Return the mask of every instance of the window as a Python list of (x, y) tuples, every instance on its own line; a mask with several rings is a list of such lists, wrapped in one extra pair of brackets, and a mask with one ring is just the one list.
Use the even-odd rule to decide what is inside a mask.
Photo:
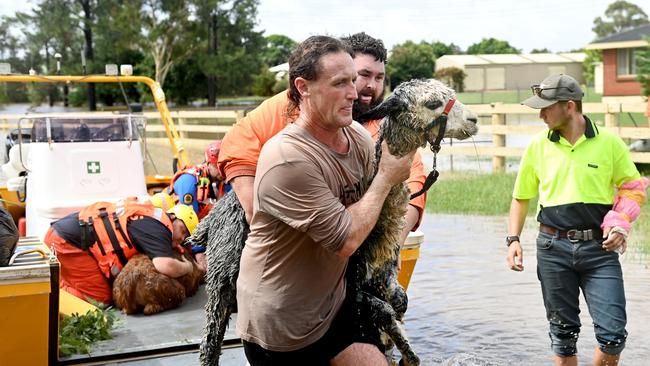
[(641, 48), (627, 48), (625, 49), (617, 49), (617, 76), (632, 76), (636, 75), (636, 54)]

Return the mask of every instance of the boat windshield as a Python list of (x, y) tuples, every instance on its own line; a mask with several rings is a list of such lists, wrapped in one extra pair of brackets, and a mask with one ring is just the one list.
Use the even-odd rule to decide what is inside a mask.
[(31, 134), (31, 142), (84, 142), (107, 141), (125, 141), (138, 139), (138, 130), (137, 126), (143, 122), (144, 117), (140, 116), (124, 115), (113, 115), (109, 116), (77, 117), (47, 117), (43, 116), (28, 118), (32, 123)]

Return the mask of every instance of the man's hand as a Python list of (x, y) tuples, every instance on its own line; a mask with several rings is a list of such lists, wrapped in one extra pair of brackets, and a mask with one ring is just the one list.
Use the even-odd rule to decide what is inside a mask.
[(524, 271), (523, 260), (523, 250), (519, 241), (513, 241), (508, 248), (508, 252), (507, 261), (509, 266), (511, 270), (518, 271)]
[(605, 239), (602, 244), (603, 249), (607, 251), (618, 251), (621, 255), (626, 251), (627, 245), (627, 232), (623, 229), (619, 227), (610, 228), (606, 227), (603, 231), (603, 236)]
[(378, 176), (382, 176), (391, 187), (407, 180), (410, 174), (410, 170), (412, 163), (413, 156), (417, 150), (412, 151), (404, 157), (399, 158), (390, 154), (386, 140), (382, 144), (382, 153), (379, 168)]
[(207, 272), (207, 258), (204, 252), (200, 253), (196, 253), (195, 255), (195, 259), (200, 270), (205, 273)]

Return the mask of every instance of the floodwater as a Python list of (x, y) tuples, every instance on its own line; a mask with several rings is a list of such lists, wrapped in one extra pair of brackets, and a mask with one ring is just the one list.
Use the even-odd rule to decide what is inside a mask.
[[(507, 217), (490, 217), (426, 214), (421, 228), (426, 237), (408, 290), (409, 307), (405, 317), (405, 326), (415, 351), (420, 355), (423, 365), (466, 366), (509, 365), (526, 366), (549, 365), (552, 361), (547, 323), (539, 283), (536, 276), (535, 245), (535, 221), (529, 217), (522, 237), (525, 271), (519, 273), (509, 270), (505, 263), (506, 249), (504, 241), (507, 228)], [(650, 257), (631, 247), (622, 257), (627, 303), (629, 335), (626, 348), (622, 355), (622, 364), (628, 366), (644, 366), (650, 364), (650, 331), (646, 328), (650, 321), (648, 303), (650, 299)], [(581, 321), (583, 325), (578, 344), (581, 365), (591, 365), (592, 354), (596, 344), (592, 323), (581, 296)]]

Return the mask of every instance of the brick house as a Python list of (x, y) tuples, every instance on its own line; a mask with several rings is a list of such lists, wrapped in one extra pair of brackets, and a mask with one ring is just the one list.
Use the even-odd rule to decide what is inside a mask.
[[(636, 72), (635, 55), (641, 49), (648, 46), (648, 42), (643, 38), (650, 37), (650, 24), (647, 24), (599, 39), (586, 46), (585, 49), (597, 50), (601, 50), (603, 55), (602, 76), (603, 98), (639, 97), (641, 94), (641, 85), (636, 79)], [(596, 75), (597, 80), (600, 75)]]

